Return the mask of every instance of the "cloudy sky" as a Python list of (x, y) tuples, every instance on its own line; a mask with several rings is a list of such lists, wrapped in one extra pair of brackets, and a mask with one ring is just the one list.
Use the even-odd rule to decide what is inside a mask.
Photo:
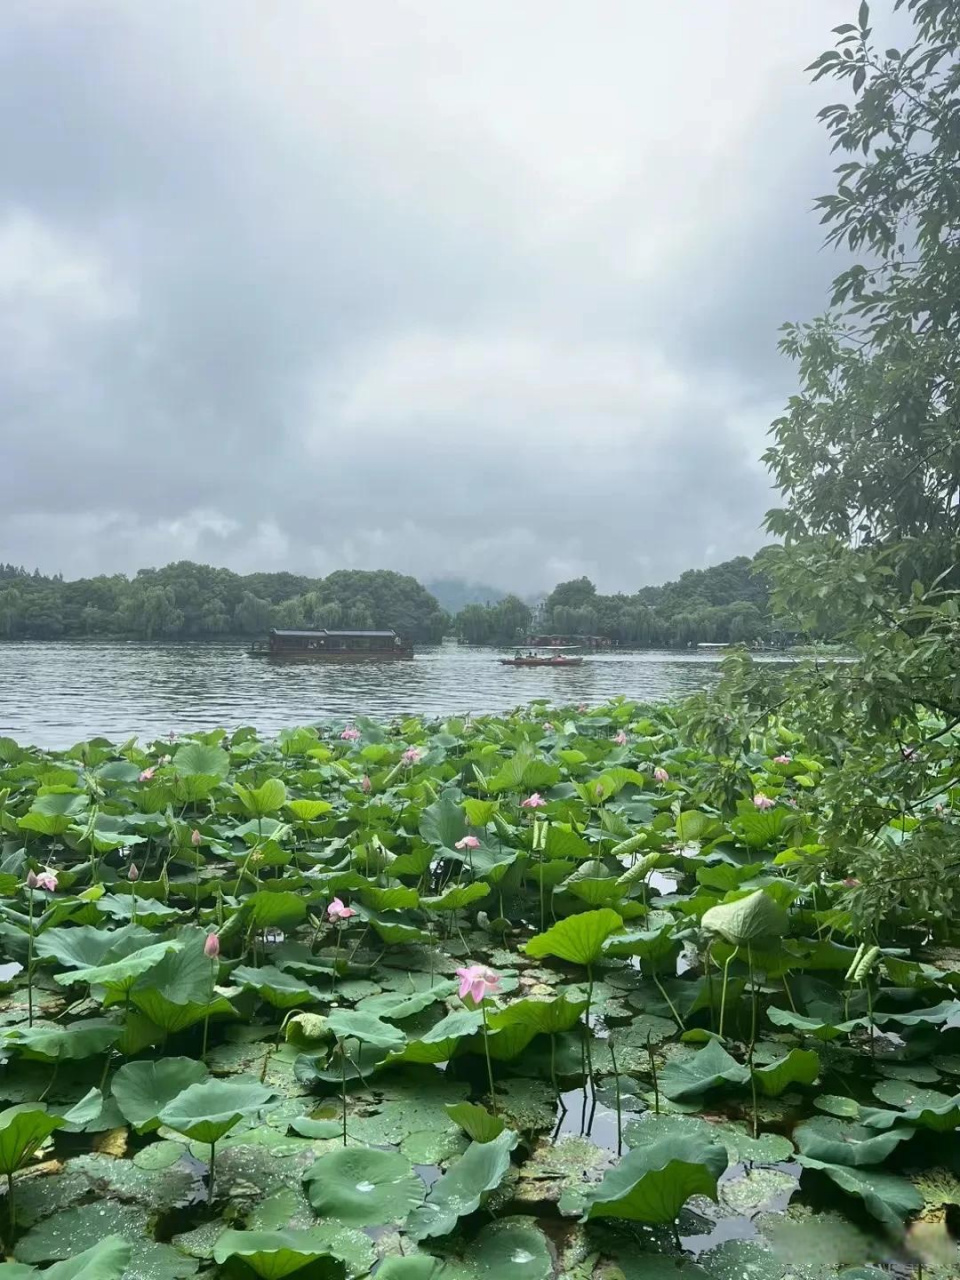
[(2, 0), (0, 21), (0, 559), (75, 577), (191, 558), (232, 567), (326, 573), (338, 567), (393, 568), (426, 578), (457, 575), (527, 592), (585, 572), (606, 589), (629, 589), (760, 547), (762, 513), (774, 501), (758, 459), (768, 424), (794, 386), (792, 368), (776, 354), (777, 325), (818, 312), (838, 263), (822, 247), (812, 199), (830, 186), (831, 157), (815, 111), (838, 90), (809, 84), (802, 68), (831, 43), (829, 27), (855, 14), (856, 0), (355, 0)]

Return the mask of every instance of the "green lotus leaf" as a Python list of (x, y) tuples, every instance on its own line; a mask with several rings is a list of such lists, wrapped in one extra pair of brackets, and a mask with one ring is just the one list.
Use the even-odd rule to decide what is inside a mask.
[(116, 1042), (122, 1033), (121, 1026), (103, 1019), (88, 1019), (68, 1026), (49, 1027), (41, 1026), (12, 1028), (6, 1034), (7, 1045), (16, 1049), (26, 1057), (49, 1061), (83, 1059), (101, 1053)]
[(339, 1040), (356, 1039), (373, 1048), (388, 1050), (396, 1050), (402, 1047), (406, 1038), (403, 1032), (398, 1028), (369, 1013), (337, 1008), (331, 1010), (327, 1017), (327, 1029)]
[(241, 1259), (252, 1272), (264, 1280), (282, 1280), (309, 1266), (310, 1280), (344, 1280), (346, 1269), (343, 1261), (333, 1256), (326, 1247), (320, 1244), (309, 1230), (243, 1231), (227, 1229), (217, 1238), (213, 1253), (214, 1262), (221, 1265), (233, 1258)]
[(421, 1179), (414, 1174), (410, 1162), (397, 1152), (368, 1148), (348, 1147), (323, 1155), (306, 1171), (304, 1178), (308, 1199), (321, 1216), (334, 1218), (348, 1225), (361, 1227), (378, 1226), (403, 1220), (409, 1212), (422, 1202), (426, 1189)]
[(112, 1079), (111, 1092), (124, 1118), (141, 1133), (153, 1131), (160, 1126), (160, 1112), (191, 1085), (200, 1083), (208, 1076), (207, 1069), (203, 1063), (186, 1057), (171, 1057), (148, 1062), (131, 1062), (119, 1068)]
[(727, 1167), (727, 1154), (724, 1147), (694, 1134), (670, 1136), (630, 1151), (615, 1168), (607, 1172), (601, 1182), (584, 1193), (584, 1210), (581, 1221), (603, 1217), (619, 1218), (649, 1223), (664, 1223), (674, 1221), (685, 1203), (692, 1195), (704, 1195), (717, 1201), (717, 1180)]
[(480, 1280), (546, 1280), (554, 1274), (554, 1263), (550, 1247), (544, 1234), (532, 1219), (508, 1218), (487, 1224), (472, 1241), (465, 1254), (465, 1259)]
[(770, 1006), (767, 1010), (767, 1015), (775, 1025), (794, 1029), (824, 1041), (831, 1041), (850, 1031), (867, 1025), (867, 1019), (854, 1019), (835, 1023), (831, 1021), (812, 1016), (799, 1014), (791, 1010)]
[(107, 988), (108, 998), (104, 1003), (114, 1003), (122, 998), (139, 978), (156, 968), (168, 952), (180, 949), (179, 942), (170, 940), (147, 946), (113, 962), (88, 968), (77, 969), (56, 975), (55, 981), (63, 986), (80, 983)]
[(466, 819), (460, 807), (450, 794), (444, 794), (440, 799), (424, 810), (420, 818), (419, 828), (421, 837), (430, 845), (445, 847), (452, 850), (457, 842), (466, 834)]
[(462, 1009), (451, 1012), (418, 1039), (408, 1041), (402, 1049), (390, 1052), (388, 1062), (407, 1062), (425, 1064), (434, 1064), (447, 1061), (453, 1056), (461, 1042), (474, 1035), (482, 1026), (482, 1015), (479, 1011)]
[(133, 1246), (119, 1235), (108, 1235), (103, 1240), (72, 1258), (56, 1263), (42, 1271), (30, 1265), (17, 1263), (0, 1264), (0, 1277), (4, 1280), (25, 1280), (29, 1277), (51, 1277), (55, 1280), (121, 1280), (126, 1274), (131, 1259)]
[(442, 1280), (448, 1275), (453, 1279), (451, 1270), (444, 1261), (428, 1254), (412, 1254), (405, 1256), (394, 1256), (386, 1258), (377, 1269), (377, 1280)]
[(453, 1230), (459, 1218), (475, 1211), (489, 1194), (499, 1186), (510, 1166), (510, 1154), (517, 1144), (519, 1136), (512, 1130), (506, 1129), (493, 1140), (483, 1143), (472, 1142), (465, 1153), (433, 1184), (424, 1203), (413, 1210), (406, 1222), (406, 1232), (414, 1240), (444, 1235)]
[(234, 792), (240, 800), (247, 814), (255, 818), (261, 818), (277, 812), (285, 804), (287, 795), (285, 783), (278, 778), (270, 777), (260, 787), (249, 788), (235, 782), (233, 788)]
[[(861, 1108), (860, 1122), (869, 1129), (886, 1130), (900, 1124), (914, 1125), (940, 1132), (948, 1132), (960, 1126), (960, 1094), (953, 1097), (942, 1095), (944, 1102), (934, 1103), (925, 1098), (920, 1104), (901, 1111)], [(914, 1089), (914, 1093), (930, 1094), (935, 1091)]]
[(191, 742), (179, 747), (173, 757), (172, 766), (175, 773), (181, 777), (208, 777), (218, 781), (226, 778), (230, 770), (230, 759), (228, 753), (219, 747)]
[(209, 1145), (217, 1142), (241, 1120), (275, 1104), (276, 1094), (252, 1077), (235, 1076), (227, 1079), (213, 1079), (191, 1084), (164, 1106), (158, 1117), (161, 1124), (196, 1141)]
[(249, 911), (251, 920), (255, 927), (262, 930), (275, 929), (290, 931), (305, 920), (307, 912), (306, 900), (300, 895), (288, 890), (279, 890), (275, 891), (261, 890), (249, 896), (244, 907)]
[(422, 991), (415, 991), (408, 995), (392, 991), (366, 997), (358, 1003), (357, 1010), (391, 1022), (403, 1021), (423, 1011), (439, 1000), (448, 998), (457, 988), (457, 983), (451, 980), (439, 979), (435, 985)]
[(27, 1161), (55, 1130), (63, 1125), (64, 1121), (60, 1116), (49, 1113), (42, 1105), (35, 1103), (24, 1103), (7, 1108), (0, 1112), (0, 1174), (12, 1175)]
[(486, 897), (490, 891), (490, 886), (480, 881), (475, 881), (469, 884), (452, 886), (439, 896), (421, 898), (421, 905), (428, 910), (438, 912), (453, 911), (462, 909), (474, 902)]
[(131, 924), (112, 930), (89, 925), (47, 929), (35, 939), (35, 956), (39, 959), (51, 958), (66, 966), (76, 969), (94, 967), (120, 959), (151, 944), (155, 936), (146, 928)]
[(794, 1131), (794, 1138), (801, 1153), (827, 1163), (855, 1167), (881, 1164), (899, 1144), (911, 1138), (916, 1130), (906, 1127), (880, 1132), (830, 1116), (815, 1116), (798, 1125)]
[(361, 901), (378, 912), (411, 909), (417, 908), (420, 903), (420, 896), (416, 888), (400, 885), (381, 887), (366, 884), (360, 891)]
[(514, 1002), (488, 1015), (488, 1025), (494, 1030), (514, 1026), (532, 1027), (537, 1033), (554, 1035), (570, 1030), (577, 1025), (587, 1005), (586, 1000), (572, 1000), (563, 995), (551, 998), (527, 997)]
[(570, 893), (593, 907), (608, 905), (623, 896), (623, 892), (618, 883), (618, 878), (605, 865), (602, 861), (591, 859), (584, 862), (573, 872), (557, 885), (557, 891)]
[(719, 904), (707, 910), (701, 918), (701, 926), (706, 932), (717, 934), (733, 945), (742, 946), (782, 936), (787, 931), (787, 913), (764, 890), (760, 889), (736, 900)]
[(587, 967), (592, 965), (603, 955), (603, 946), (606, 939), (622, 927), (622, 918), (615, 912), (607, 907), (566, 917), (544, 932), (536, 935), (527, 942), (523, 949), (529, 955), (536, 958), (551, 956)]
[(25, 815), (19, 818), (17, 825), (22, 829), (35, 831), (46, 836), (55, 836), (64, 834), (89, 807), (89, 796), (71, 792), (48, 794), (39, 796)]
[(266, 1002), (280, 1009), (293, 1008), (299, 1005), (318, 1002), (327, 998), (324, 994), (306, 983), (271, 965), (264, 965), (258, 968), (240, 965), (231, 974), (232, 982), (245, 989), (255, 990)]
[(450, 1118), (475, 1142), (483, 1143), (491, 1141), (500, 1135), (506, 1126), (502, 1118), (492, 1115), (484, 1106), (464, 1101), (454, 1104), (447, 1104), (445, 1109)]
[(873, 1085), (873, 1093), (879, 1100), (889, 1106), (904, 1110), (943, 1109), (951, 1102), (950, 1096), (940, 1091), (918, 1086), (911, 1081), (885, 1079)]
[(302, 799), (286, 800), (286, 807), (299, 821), (310, 822), (333, 811), (333, 805), (328, 801), (300, 798)]
[(675, 922), (671, 920), (656, 929), (642, 929), (626, 931), (609, 937), (604, 945), (604, 954), (616, 957), (637, 957), (643, 962), (658, 968), (680, 949), (683, 941), (675, 935)]
[(820, 1057), (815, 1051), (793, 1048), (783, 1057), (768, 1065), (754, 1068), (754, 1077), (762, 1093), (768, 1097), (778, 1097), (793, 1084), (812, 1085), (820, 1073)]
[(795, 1158), (805, 1168), (822, 1172), (847, 1194), (860, 1198), (869, 1212), (895, 1234), (902, 1234), (904, 1218), (925, 1206), (923, 1197), (911, 1183), (898, 1176), (830, 1163), (802, 1153)]
[(750, 1083), (750, 1074), (748, 1068), (738, 1063), (722, 1046), (717, 1040), (711, 1040), (703, 1049), (671, 1058), (660, 1074), (659, 1083), (660, 1092), (673, 1101), (683, 1101), (698, 1097), (712, 1089), (726, 1085), (740, 1086)]

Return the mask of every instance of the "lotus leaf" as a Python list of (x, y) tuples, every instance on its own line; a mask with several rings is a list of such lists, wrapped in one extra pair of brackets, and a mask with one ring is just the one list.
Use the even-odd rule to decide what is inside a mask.
[(753, 1074), (762, 1093), (768, 1097), (779, 1097), (786, 1089), (795, 1084), (812, 1085), (820, 1073), (820, 1059), (817, 1053), (811, 1050), (791, 1049), (785, 1056), (768, 1065), (754, 1068)]
[(308, 1231), (287, 1229), (282, 1231), (250, 1231), (226, 1230), (217, 1238), (212, 1257), (220, 1265), (233, 1258), (240, 1258), (252, 1272), (264, 1280), (283, 1280), (309, 1266), (311, 1280), (342, 1280), (346, 1273), (343, 1261), (335, 1257)]
[(447, 1104), (446, 1110), (451, 1119), (474, 1141), (481, 1143), (492, 1141), (504, 1130), (505, 1124), (502, 1118), (493, 1115), (482, 1105), (466, 1102), (461, 1102), (456, 1104)]
[(694, 1134), (669, 1136), (630, 1151), (617, 1166), (606, 1173), (601, 1183), (585, 1191), (583, 1220), (604, 1217), (620, 1218), (649, 1223), (673, 1222), (685, 1203), (692, 1195), (705, 1195), (716, 1201), (718, 1179), (727, 1167), (727, 1155), (724, 1147)]
[(158, 1116), (161, 1124), (196, 1141), (209, 1145), (215, 1143), (244, 1118), (275, 1104), (276, 1094), (253, 1078), (233, 1077), (225, 1080), (210, 1080), (190, 1084), (163, 1107)]
[(604, 941), (622, 927), (622, 918), (608, 907), (567, 917), (546, 931), (531, 938), (523, 948), (528, 955), (537, 958), (551, 956), (587, 967), (592, 966), (602, 956)]
[(786, 931), (787, 921), (786, 913), (764, 890), (760, 889), (738, 899), (720, 904), (707, 910), (701, 918), (701, 925), (705, 932), (717, 934), (734, 946), (745, 946), (780, 936)]
[(846, 1123), (841, 1119), (820, 1115), (801, 1123), (794, 1131), (794, 1138), (801, 1153), (827, 1163), (855, 1167), (881, 1164), (900, 1143), (912, 1137), (915, 1130), (906, 1127), (883, 1132), (878, 1132), (860, 1125)]
[(187, 1088), (204, 1080), (208, 1073), (203, 1063), (186, 1057), (171, 1057), (149, 1062), (135, 1062), (126, 1064), (118, 1069), (112, 1080), (111, 1091), (125, 1119), (141, 1133), (150, 1132), (160, 1126), (160, 1112)]
[(712, 1089), (726, 1085), (740, 1086), (750, 1083), (750, 1072), (727, 1053), (718, 1040), (711, 1040), (703, 1049), (671, 1058), (660, 1075), (659, 1088), (670, 1100), (681, 1101), (698, 1097)]
[(518, 1135), (507, 1128), (493, 1140), (483, 1143), (472, 1142), (465, 1153), (433, 1184), (424, 1203), (415, 1208), (407, 1220), (406, 1231), (414, 1241), (447, 1234), (454, 1229), (459, 1218), (475, 1211), (483, 1202), (486, 1196), (500, 1185), (510, 1166), (510, 1154), (517, 1144)]
[(846, 1193), (861, 1199), (869, 1212), (895, 1234), (902, 1232), (903, 1220), (911, 1213), (924, 1207), (923, 1197), (910, 1182), (897, 1176), (827, 1162), (801, 1153), (796, 1159), (807, 1169), (821, 1171)]
[(0, 1173), (8, 1175), (15, 1173), (64, 1122), (61, 1117), (50, 1113), (41, 1104), (25, 1103), (7, 1108), (0, 1112)]
[(323, 1216), (334, 1218), (347, 1225), (365, 1227), (400, 1221), (423, 1200), (426, 1190), (422, 1180), (413, 1173), (410, 1162), (399, 1153), (371, 1148), (351, 1148), (347, 1147), (322, 1156), (304, 1174), (307, 1194), (315, 1210)]

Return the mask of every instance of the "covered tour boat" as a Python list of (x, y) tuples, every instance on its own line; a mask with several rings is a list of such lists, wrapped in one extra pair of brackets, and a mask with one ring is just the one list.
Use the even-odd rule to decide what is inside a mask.
[(378, 662), (413, 658), (413, 646), (405, 643), (394, 630), (370, 631), (312, 630), (288, 630), (272, 629), (266, 640), (254, 642), (250, 650), (251, 656), (262, 657), (284, 662)]

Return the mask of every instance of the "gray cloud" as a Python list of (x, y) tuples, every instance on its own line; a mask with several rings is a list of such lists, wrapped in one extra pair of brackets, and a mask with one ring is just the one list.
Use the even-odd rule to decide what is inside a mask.
[(808, 87), (802, 68), (825, 46), (847, 0), (784, 6), (748, 0), (706, 6), (617, 0), (468, 4), (233, 0), (126, 4), (119, 0), (9, 0), (0, 12), (0, 434), (0, 558), (76, 575), (192, 558), (233, 566), (324, 573), (341, 566), (390, 567), (428, 577), (454, 573), (526, 590), (586, 571), (605, 588), (627, 589), (758, 547), (770, 490), (756, 456), (794, 376), (776, 354), (776, 325), (819, 309), (836, 263), (823, 253), (811, 199), (829, 184), (830, 156), (815, 115), (825, 91)]

